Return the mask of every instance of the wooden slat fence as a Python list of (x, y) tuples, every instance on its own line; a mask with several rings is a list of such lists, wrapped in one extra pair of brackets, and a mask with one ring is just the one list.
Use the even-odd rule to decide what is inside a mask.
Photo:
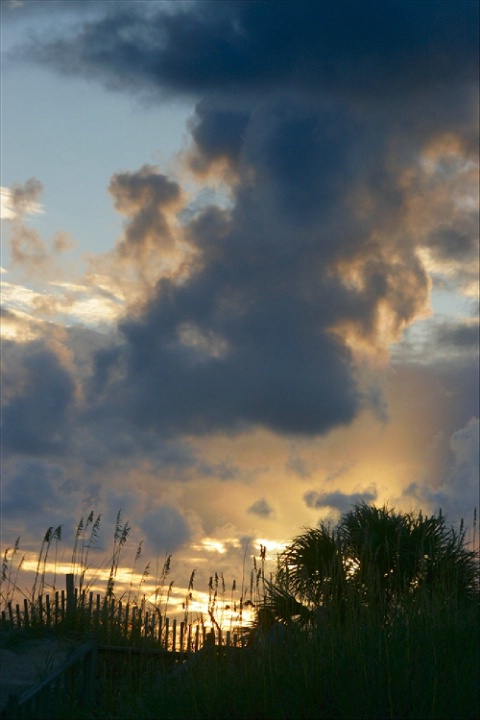
[(50, 720), (56, 702), (63, 695), (88, 705), (93, 702), (95, 695), (98, 653), (108, 657), (142, 654), (165, 659), (169, 667), (184, 660), (204, 647), (215, 645), (220, 653), (222, 647), (244, 648), (247, 636), (240, 629), (223, 632), (219, 626), (207, 629), (203, 622), (187, 622), (161, 614), (154, 606), (149, 610), (145, 604), (139, 606), (89, 592), (79, 592), (74, 586), (74, 575), (66, 575), (66, 590), (39, 596), (36, 602), (25, 599), (20, 603), (8, 602), (0, 617), (0, 630), (9, 632), (24, 629), (33, 629), (41, 635), (43, 631), (72, 634), (89, 639), (69, 657), (62, 666), (56, 669), (42, 682), (20, 695), (11, 695), (7, 704), (1, 712), (0, 720)]
[(142, 646), (154, 647), (173, 652), (196, 652), (204, 646), (208, 632), (214, 634), (214, 641), (216, 645), (240, 646), (244, 644), (245, 635), (239, 631), (223, 631), (219, 628), (207, 630), (204, 624), (183, 621), (163, 615), (154, 608), (149, 610), (144, 606), (139, 606), (89, 592), (84, 591), (79, 594), (73, 583), (73, 575), (66, 575), (66, 590), (57, 591), (52, 595), (40, 595), (35, 603), (25, 599), (22, 604), (7, 603), (6, 609), (1, 612), (0, 629), (34, 628), (38, 630), (57, 630), (61, 628), (85, 633), (94, 632), (102, 645), (121, 645), (128, 642), (129, 647)]
[(98, 649), (96, 639), (91, 635), (87, 642), (81, 646), (66, 660), (62, 666), (54, 670), (42, 681), (20, 695), (11, 694), (6, 705), (1, 712), (1, 720), (49, 720), (53, 717), (60, 698), (76, 701), (87, 710), (93, 706), (95, 700), (97, 659)]

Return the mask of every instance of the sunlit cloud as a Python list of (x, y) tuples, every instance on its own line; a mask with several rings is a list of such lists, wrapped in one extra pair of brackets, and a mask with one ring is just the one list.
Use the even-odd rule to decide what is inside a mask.
[(204, 538), (201, 543), (201, 547), (209, 552), (215, 552), (220, 554), (224, 554), (226, 552), (225, 543), (221, 541), (210, 538)]
[(68, 325), (73, 323), (80, 324), (98, 329), (111, 329), (124, 311), (124, 304), (110, 293), (106, 294), (102, 288), (91, 285), (80, 285), (75, 283), (61, 282), (52, 282), (48, 284), (56, 291), (57, 313), (63, 317), (63, 322)]
[(6, 281), (2, 281), (2, 304), (8, 309), (16, 310), (27, 313), (33, 309), (36, 303), (43, 301), (45, 294), (33, 290), (28, 287)]
[(281, 543), (267, 538), (258, 538), (257, 543), (262, 546), (266, 548), (266, 552), (270, 558), (275, 558), (275, 555), (281, 553), (287, 545), (285, 543)]
[(8, 188), (0, 187), (0, 219), (10, 220), (15, 218), (16, 214), (13, 208), (11, 200), (11, 194)]
[[(35, 324), (39, 332), (41, 322), (57, 323), (63, 326), (80, 325), (106, 331), (111, 330), (122, 313), (124, 309), (123, 303), (115, 298), (111, 294), (107, 295), (101, 288), (73, 283), (52, 281), (45, 284), (41, 291), (15, 282), (2, 281), (2, 305), (6, 310), (10, 310), (23, 319)], [(12, 325), (8, 330), (3, 325), (2, 334), (6, 331), (9, 337), (15, 336)]]
[(6, 220), (13, 220), (21, 216), (30, 215), (36, 215), (44, 213), (44, 208), (38, 200), (42, 190), (41, 184), (33, 178), (22, 186), (18, 185), (11, 188), (3, 187), (0, 188), (0, 218)]

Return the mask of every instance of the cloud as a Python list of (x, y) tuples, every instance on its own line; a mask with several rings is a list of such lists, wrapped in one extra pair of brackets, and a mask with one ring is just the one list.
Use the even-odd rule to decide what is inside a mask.
[(2, 464), (2, 536), (8, 540), (21, 536), (21, 549), (39, 552), (41, 540), (49, 527), (62, 525), (62, 538), (68, 548), (72, 547), (74, 532), (85, 497), (72, 482), (70, 473), (61, 459), (57, 462), (44, 458), (22, 456), (10, 460), (5, 452)]
[(179, 205), (180, 189), (177, 183), (171, 181), (165, 176), (157, 172), (155, 167), (146, 165), (135, 173), (126, 172), (115, 174), (110, 183), (109, 190), (114, 199), (116, 209), (123, 214), (130, 218), (125, 233), (125, 237), (118, 247), (118, 254), (135, 257), (144, 253), (153, 245), (157, 252), (163, 252), (173, 249), (174, 241), (164, 211), (171, 206)]
[[(22, 56), (63, 72), (95, 78), (118, 91), (148, 94), (153, 102), (167, 96), (191, 101), (190, 143), (175, 177), (152, 165), (114, 173), (108, 189), (125, 224), (113, 251), (91, 258), (84, 278), (58, 277), (43, 302), (45, 342), (31, 342), (31, 337), (6, 345), (8, 383), (4, 387), (4, 451), (16, 461), (21, 453), (42, 464), (46, 498), (58, 490), (84, 504), (93, 501), (145, 515), (142, 530), (151, 546), (160, 551), (180, 548), (192, 537), (200, 547), (202, 532), (218, 540), (227, 521), (225, 497), (236, 498), (228, 556), (241, 561), (246, 540), (238, 541), (242, 523), (264, 523), (280, 532), (326, 508), (342, 513), (359, 500), (371, 502), (397, 492), (405, 504), (427, 498), (412, 484), (410, 494), (400, 495), (407, 482), (427, 483), (430, 501), (440, 492), (454, 504), (457, 489), (471, 496), (472, 427), (466, 421), (478, 412), (476, 334), (473, 321), (431, 323), (423, 348), (388, 359), (393, 343), (429, 313), (432, 284), (447, 283), (457, 292), (474, 286), (475, 260), (475, 175), (477, 163), (477, 3), (442, 2), (232, 3), (105, 3), (86, 21), (73, 13), (58, 31), (44, 27)], [(41, 185), (31, 180), (17, 189), (13, 245), (16, 267), (52, 277), (62, 238), (47, 242), (23, 220), (40, 199)], [(16, 284), (9, 309), (26, 313), (43, 301)], [(188, 196), (191, 172), (200, 186), (217, 189)], [(106, 307), (111, 323), (103, 334), (94, 331)], [(274, 512), (266, 497), (281, 498), (289, 513)], [(58, 3), (26, 11), (53, 17)], [(58, 462), (71, 485), (61, 479), (48, 474)], [(58, 329), (73, 318), (84, 325)], [(15, 462), (8, 477), (18, 477)]]
[(88, 23), (67, 40), (57, 36), (46, 44), (37, 43), (30, 50), (35, 58), (67, 72), (98, 76), (110, 85), (130, 88), (140, 85), (194, 93), (213, 91), (226, 93), (268, 90), (279, 83), (300, 84), (303, 90), (344, 95), (353, 93), (356, 97), (405, 94), (425, 90), (445, 80), (451, 81), (459, 77), (476, 81), (475, 60), (477, 53), (478, 5), (474, 2), (444, 2), (433, 7), (428, 3), (346, 1), (336, 3), (283, 3), (275, 7), (261, 2), (230, 2), (221, 8), (212, 3), (178, 4), (177, 12), (157, 6), (147, 15), (143, 4), (117, 6), (100, 19)]
[(15, 368), (9, 367), (10, 373), (7, 381), (3, 385), (4, 407), (2, 417), (2, 441), (4, 450), (27, 455), (43, 455), (51, 452), (62, 453), (66, 450), (69, 440), (69, 413), (74, 404), (75, 384), (70, 373), (60, 361), (58, 355), (44, 345), (43, 341), (34, 341), (28, 344), (21, 359), (21, 364)]
[[(432, 220), (428, 210), (433, 196), (438, 204), (459, 174), (470, 178), (467, 160), (473, 156), (475, 117), (473, 86), (478, 48), (471, 22), (479, 10), (473, 3), (442, 3), (433, 9), (429, 3), (284, 3), (274, 9), (268, 3), (231, 3), (226, 4), (194, 3), (170, 9), (119, 6), (71, 31), (67, 39), (48, 35), (31, 42), (27, 56), (64, 72), (95, 76), (117, 89), (190, 94), (198, 101), (191, 124), (190, 168), (201, 173), (214, 172), (219, 161), (226, 163), (232, 174), (222, 177), (230, 192), (230, 206), (210, 205), (176, 223), (188, 204), (178, 183), (151, 166), (116, 174), (109, 185), (117, 209), (126, 217), (125, 230), (113, 253), (92, 260), (92, 272), (108, 268), (127, 296), (130, 307), (119, 325), (124, 340), (114, 349), (97, 357), (94, 384), (101, 398), (92, 412), (125, 415), (133, 425), (167, 435), (237, 432), (261, 426), (283, 434), (314, 436), (352, 422), (364, 406), (388, 416), (377, 386), (361, 376), (359, 355), (384, 353), (409, 325), (429, 311), (430, 278), (420, 251), (427, 246), (437, 256), (466, 259), (472, 247), (471, 210), (459, 201), (451, 218)], [(429, 195), (419, 206), (419, 187)]]
[(165, 552), (170, 553), (175, 551), (189, 539), (190, 535), (188, 524), (179, 511), (175, 508), (168, 505), (163, 505), (145, 513), (140, 522), (140, 526), (145, 534), (148, 545), (150, 551), (155, 551), (155, 553)]
[(2, 220), (13, 219), (15, 216), (15, 212), (12, 205), (11, 198), (11, 194), (9, 188), (0, 187), (0, 192), (0, 217)]
[(288, 460), (286, 464), (286, 468), (288, 471), (301, 478), (308, 478), (311, 474), (311, 470), (308, 466), (295, 447), (290, 449)]
[(377, 491), (373, 486), (362, 491), (351, 493), (346, 493), (339, 491), (324, 493), (313, 491), (306, 492), (303, 499), (308, 507), (317, 509), (324, 508), (331, 508), (336, 510), (342, 514), (350, 510), (353, 506), (362, 502), (369, 504), (377, 500)]
[[(478, 366), (479, 337), (479, 331), (478, 310), (471, 317), (447, 318), (440, 316), (419, 322), (406, 332), (400, 343), (392, 349), (392, 358), (395, 363), (408, 363), (437, 364), (439, 360), (439, 348), (444, 362), (448, 360), (457, 363), (462, 366), (470, 366), (475, 373), (474, 368)], [(471, 370), (465, 370), (469, 374)]]
[(260, 517), (267, 518), (273, 515), (274, 512), (273, 509), (267, 501), (263, 497), (253, 503), (247, 510), (247, 512), (257, 515)]
[(7, 310), (19, 312), (26, 314), (32, 311), (32, 307), (38, 307), (45, 299), (45, 295), (29, 288), (18, 283), (11, 283), (7, 281), (2, 281), (2, 306)]
[[(450, 440), (450, 446), (454, 456), (454, 461), (449, 474), (449, 482), (452, 492), (452, 501), (458, 498), (459, 503), (463, 512), (462, 516), (466, 519), (471, 519), (472, 509), (468, 499), (475, 497), (474, 493), (478, 490), (478, 479), (480, 474), (479, 457), (479, 417), (473, 417), (461, 428), (454, 433)], [(465, 498), (464, 504), (459, 498)]]
[[(471, 143), (469, 130), (457, 132), (461, 126), (458, 122), (456, 131), (437, 128), (425, 143), (416, 164), (403, 174), (402, 184), (408, 191), (408, 228), (419, 240), (419, 254), (436, 287), (446, 287), (455, 292), (478, 295), (478, 220), (479, 200), (478, 145)], [(464, 117), (473, 117), (470, 113), (465, 113)]]
[(43, 191), (43, 184), (35, 178), (31, 178), (22, 185), (17, 184), (9, 188), (4, 187), (0, 188), (1, 202), (1, 215), (2, 219), (11, 219), (29, 214), (39, 214), (44, 212), (43, 208), (39, 201), (39, 199)]
[(428, 477), (423, 483), (415, 482), (406, 488), (404, 492), (405, 496), (415, 498), (416, 502), (427, 506), (430, 511), (437, 512), (440, 508), (450, 522), (457, 525), (462, 518), (471, 529), (474, 509), (478, 507), (478, 480), (480, 472), (479, 457), (479, 417), (472, 417), (464, 425), (452, 434), (445, 449), (448, 451), (450, 462), (443, 477)]
[(65, 232), (56, 232), (48, 243), (43, 239), (38, 231), (30, 227), (27, 223), (28, 216), (43, 213), (44, 209), (39, 200), (43, 192), (43, 185), (37, 178), (31, 178), (23, 184), (16, 184), (9, 188), (2, 188), (2, 218), (8, 222), (5, 235), (8, 240), (10, 255), (10, 268), (22, 272), (30, 277), (38, 276), (61, 277), (63, 272), (58, 262), (59, 257), (66, 251), (72, 249), (75, 243)]
[(243, 135), (247, 128), (249, 121), (249, 112), (239, 102), (231, 101), (231, 105), (223, 100), (219, 101), (214, 98), (204, 98), (196, 105), (194, 117), (191, 122), (191, 134), (194, 141), (194, 148), (190, 156), (190, 164), (193, 170), (200, 174), (207, 172), (212, 163), (220, 161), (226, 161), (227, 165), (234, 169), (239, 161), (242, 149)]
[[(57, 323), (59, 328), (65, 324), (90, 327), (103, 332), (113, 332), (117, 318), (124, 312), (124, 304), (111, 293), (106, 292), (93, 278), (88, 278), (88, 283), (81, 284), (64, 281), (50, 281), (43, 285), (40, 292), (18, 282), (2, 281), (2, 308), (4, 320), (1, 330), (1, 337), (21, 341), (48, 334), (47, 324)], [(15, 281), (15, 273), (11, 272), (8, 277)]]
[(459, 352), (463, 353), (468, 352), (478, 353), (479, 345), (479, 324), (477, 319), (470, 322), (444, 323), (436, 328), (436, 336), (437, 342), (442, 344), (442, 346), (452, 347)]
[(44, 15), (49, 20), (53, 14), (59, 16), (72, 14), (79, 15), (89, 15), (93, 10), (96, 14), (104, 8), (104, 0), (91, 0), (87, 4), (81, 0), (68, 0), (68, 2), (58, 2), (53, 5), (49, 0), (37, 0), (33, 3), (23, 0), (2, 0), (2, 8), (4, 12), (2, 19), (4, 23), (21, 21), (28, 17), (34, 17), (40, 20)]
[(63, 472), (59, 466), (49, 466), (44, 463), (34, 460), (25, 460), (17, 464), (16, 471), (10, 482), (4, 488), (2, 501), (3, 511), (6, 515), (17, 515), (23, 509), (28, 516), (34, 511), (41, 516), (54, 504), (56, 497), (54, 486), (56, 481), (62, 478)]
[[(401, 233), (401, 218), (385, 191), (396, 179), (388, 176), (377, 190), (369, 179), (372, 198), (383, 209), (363, 223), (357, 222), (357, 208), (351, 206), (356, 186), (364, 177), (365, 164), (359, 169), (352, 165), (353, 147), (368, 163), (385, 164), (381, 148), (375, 162), (364, 146), (366, 128), (353, 121), (301, 97), (275, 96), (257, 104), (246, 131), (231, 209), (209, 208), (196, 215), (183, 230), (192, 250), (192, 261), (181, 281), (163, 277), (139, 317), (126, 318), (120, 326), (127, 343), (119, 353), (126, 364), (126, 382), (114, 391), (139, 421), (166, 431), (204, 433), (219, 428), (237, 430), (250, 425), (262, 425), (280, 432), (315, 434), (354, 418), (361, 404), (351, 349), (357, 337), (367, 344), (386, 343), (424, 310), (430, 284), (411, 243), (406, 243)], [(376, 235), (383, 233), (381, 244)]]
[(183, 265), (190, 249), (183, 236), (180, 214), (188, 208), (188, 201), (179, 184), (162, 173), (156, 166), (144, 165), (138, 171), (117, 173), (112, 176), (109, 186), (109, 191), (117, 211), (125, 217), (124, 228), (113, 249), (106, 253), (89, 256), (88, 269), (83, 282), (89, 285), (103, 287), (104, 291), (117, 300), (121, 300), (134, 311), (136, 306), (143, 305), (149, 294), (161, 278), (181, 275)]

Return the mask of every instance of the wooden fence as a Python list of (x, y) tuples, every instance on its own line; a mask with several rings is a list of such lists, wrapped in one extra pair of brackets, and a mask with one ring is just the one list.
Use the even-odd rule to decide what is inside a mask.
[(24, 599), (22, 603), (7, 602), (0, 618), (0, 629), (7, 637), (18, 630), (34, 630), (40, 636), (45, 632), (88, 639), (69, 656), (62, 666), (51, 672), (45, 679), (20, 695), (10, 695), (7, 705), (1, 710), (0, 720), (50, 720), (59, 698), (69, 698), (87, 706), (93, 702), (95, 695), (99, 651), (103, 658), (100, 666), (109, 667), (117, 655), (120, 662), (127, 656), (141, 654), (153, 659), (157, 657), (167, 668), (184, 661), (190, 656), (205, 647), (217, 646), (218, 653), (225, 647), (244, 648), (248, 634), (245, 627), (224, 631), (216, 624), (209, 628), (201, 621), (191, 622), (168, 617), (154, 606), (133, 604), (91, 592), (79, 592), (74, 586), (74, 575), (68, 574), (65, 590), (39, 596), (36, 601)]
[(127, 603), (91, 592), (79, 592), (74, 586), (74, 576), (69, 574), (66, 578), (66, 589), (50, 595), (40, 595), (35, 602), (25, 599), (22, 604), (9, 602), (1, 613), (0, 629), (24, 629), (73, 631), (83, 633), (94, 632), (100, 644), (107, 645), (121, 645), (127, 643), (129, 647), (153, 647), (172, 652), (196, 652), (204, 646), (208, 634), (210, 642), (214, 641), (215, 645), (241, 646), (245, 644), (245, 630), (239, 627), (234, 630), (223, 631), (219, 626), (207, 628), (203, 622), (180, 621), (176, 618), (170, 618), (158, 611), (154, 606), (149, 610), (146, 604), (139, 605)]
[(95, 700), (98, 649), (96, 639), (91, 635), (87, 642), (77, 648), (69, 658), (58, 668), (53, 671), (41, 682), (29, 689), (21, 695), (11, 694), (6, 705), (1, 712), (1, 720), (50, 720), (60, 699), (75, 701), (87, 710), (93, 706)]

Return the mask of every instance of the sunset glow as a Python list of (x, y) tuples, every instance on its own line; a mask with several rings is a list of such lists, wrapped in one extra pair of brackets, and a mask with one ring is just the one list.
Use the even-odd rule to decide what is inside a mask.
[[(101, 514), (101, 530), (88, 566), (98, 571), (94, 588), (107, 580), (117, 512), (132, 528), (116, 573), (118, 593), (134, 591), (151, 600), (165, 557), (172, 555), (170, 603), (180, 613), (193, 569), (196, 573), (191, 612), (206, 612), (209, 580), (218, 572), (228, 587), (248, 588), (252, 569), (266, 547), (266, 572), (274, 572), (278, 554), (301, 528), (335, 522), (357, 502), (384, 504), (403, 510), (443, 511), (457, 528), (462, 518), (470, 528), (478, 500), (479, 446), (478, 43), (477, 2), (279, 2), (4, 2), (2, 11), (2, 553), (19, 537), (26, 587), (35, 574), (37, 554), (47, 528), (63, 526), (56, 569), (48, 561), (48, 573), (65, 574), (80, 518)], [(135, 565), (135, 551), (142, 540), (142, 556)]]

